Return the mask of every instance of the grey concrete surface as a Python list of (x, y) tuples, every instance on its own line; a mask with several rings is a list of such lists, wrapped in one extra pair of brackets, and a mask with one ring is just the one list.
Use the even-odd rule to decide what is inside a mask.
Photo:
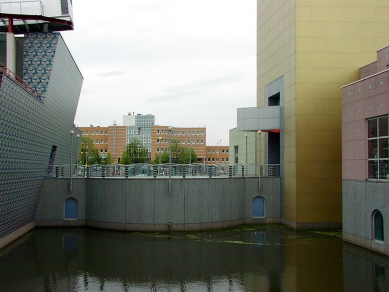
[[(45, 179), (40, 197), (36, 219), (36, 226), (67, 226), (72, 225), (111, 229), (134, 231), (181, 231), (215, 229), (231, 227), (247, 223), (271, 223), (280, 222), (280, 179), (277, 177), (261, 178), (261, 189), (259, 190), (257, 177), (233, 178), (172, 179), (171, 193), (169, 193), (169, 179), (163, 179), (95, 179), (73, 178), (73, 190), (69, 193), (69, 179)], [(78, 220), (64, 220), (64, 205), (66, 200), (71, 197), (78, 201)], [(252, 202), (257, 195), (263, 197), (265, 201), (265, 218), (251, 218)]]

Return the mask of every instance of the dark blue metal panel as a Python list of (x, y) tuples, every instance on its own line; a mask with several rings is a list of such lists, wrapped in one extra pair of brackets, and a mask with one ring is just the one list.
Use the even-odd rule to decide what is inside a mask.
[(65, 219), (77, 219), (78, 217), (78, 204), (77, 200), (73, 198), (69, 198), (65, 203)]
[(257, 197), (255, 198), (254, 198), (252, 206), (252, 217), (264, 217), (265, 215), (265, 202), (263, 198), (261, 197)]

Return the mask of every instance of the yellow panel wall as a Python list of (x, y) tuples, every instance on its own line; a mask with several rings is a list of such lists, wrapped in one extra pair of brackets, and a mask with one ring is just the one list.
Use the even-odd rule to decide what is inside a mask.
[(285, 222), (296, 228), (307, 228), (340, 226), (341, 214), (341, 86), (358, 80), (360, 67), (375, 60), (375, 51), (389, 44), (389, 1), (375, 0), (283, 0), (278, 1), (258, 0), (258, 61), (257, 106), (263, 106), (266, 86), (283, 75), (285, 81), (284, 96), (284, 192)]

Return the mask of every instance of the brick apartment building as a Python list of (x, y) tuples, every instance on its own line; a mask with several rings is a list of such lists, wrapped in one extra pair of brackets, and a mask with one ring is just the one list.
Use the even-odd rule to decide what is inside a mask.
[(151, 133), (151, 161), (155, 158), (157, 154), (163, 153), (163, 151), (169, 151), (170, 136), (172, 140), (179, 141), (179, 144), (194, 149), (198, 157), (198, 163), (204, 163), (206, 159), (206, 127), (178, 127), (172, 127), (170, 135), (169, 126), (165, 126), (153, 125)]
[[(148, 133), (148, 129), (142, 128), (140, 137), (139, 133), (134, 133), (134, 129), (138, 126), (119, 126), (115, 124), (114, 125), (105, 127), (100, 126), (78, 127), (84, 137), (89, 137), (94, 141), (94, 145), (101, 157), (105, 158), (109, 152), (114, 160), (114, 163), (119, 163), (123, 152), (132, 138), (140, 139), (142, 143), (150, 141), (145, 147), (148, 149), (150, 161), (154, 160), (156, 155), (165, 151), (169, 151), (170, 138), (177, 141), (182, 145), (186, 147), (191, 148), (196, 152), (198, 159), (197, 163), (208, 164), (229, 163), (229, 146), (206, 146), (206, 127), (172, 127), (170, 137), (169, 126), (151, 125), (150, 138), (143, 136)], [(139, 115), (130, 115), (128, 116), (123, 116), (124, 122), (130, 118), (140, 118)], [(142, 115), (143, 118), (150, 115)]]
[(99, 155), (103, 158), (107, 157), (108, 152), (111, 153), (114, 163), (120, 163), (120, 159), (122, 154), (126, 147), (126, 126), (118, 126), (116, 124), (107, 127), (95, 126), (91, 125), (88, 127), (78, 127), (79, 130), (82, 131), (82, 136), (91, 138), (94, 142), (94, 146), (98, 151)]
[(206, 164), (228, 164), (229, 162), (229, 146), (223, 146), (220, 145), (216, 146), (207, 146), (206, 149)]

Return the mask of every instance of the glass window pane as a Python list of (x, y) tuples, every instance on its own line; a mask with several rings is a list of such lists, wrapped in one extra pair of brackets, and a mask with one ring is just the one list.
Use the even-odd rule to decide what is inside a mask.
[(389, 161), (387, 160), (382, 160), (380, 161), (379, 162), (379, 166), (380, 174), (379, 172), (380, 179), (389, 179)]
[(377, 140), (369, 140), (368, 143), (368, 157), (369, 159), (373, 159), (378, 158), (377, 155), (378, 155), (377, 150)]
[(388, 116), (383, 117), (379, 118), (379, 135), (380, 137), (384, 136), (388, 136)]
[(377, 120), (375, 119), (371, 120), (369, 120), (368, 123), (368, 138), (378, 137), (377, 136)]
[(378, 178), (378, 162), (374, 160), (372, 161), (368, 161), (368, 177), (371, 178)]
[(388, 138), (382, 138), (384, 139), (379, 139), (379, 150), (380, 148), (379, 158), (389, 158), (388, 153)]

